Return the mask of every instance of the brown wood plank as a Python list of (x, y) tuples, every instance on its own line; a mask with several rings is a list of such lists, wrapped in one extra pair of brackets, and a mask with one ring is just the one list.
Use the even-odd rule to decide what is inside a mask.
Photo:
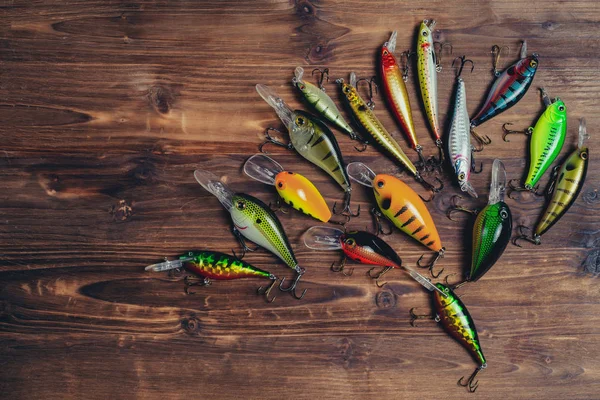
[[(189, 250), (205, 248), (227, 252), (238, 245), (229, 232), (229, 218), (216, 199), (195, 183), (192, 170), (203, 167), (224, 176), (231, 186), (268, 202), (277, 200), (271, 188), (245, 177), (240, 168), (247, 157), (257, 152), (265, 127), (279, 125), (273, 110), (254, 92), (256, 83), (269, 84), (294, 107), (306, 108), (290, 84), (294, 68), (330, 67), (333, 78), (347, 78), (350, 71), (366, 77), (376, 74), (375, 58), (380, 45), (398, 28), (398, 49), (412, 47), (416, 25), (425, 17), (438, 19), (436, 39), (452, 42), (454, 55), (445, 55), (439, 81), (441, 115), (444, 121), (451, 107), (454, 72), (450, 65), (453, 57), (464, 54), (476, 64), (473, 74), (465, 74), (470, 112), (477, 110), (492, 80), (490, 46), (510, 45), (510, 54), (501, 61), (506, 66), (517, 57), (520, 39), (527, 39), (529, 50), (540, 53), (540, 68), (531, 90), (518, 105), (478, 129), (494, 142), (475, 157), (484, 164), (484, 173), (472, 177), (480, 199), (463, 199), (465, 206), (482, 207), (486, 201), (493, 158), (503, 159), (510, 179), (519, 179), (526, 169), (526, 136), (511, 136), (509, 144), (501, 141), (501, 127), (506, 121), (521, 129), (534, 123), (543, 108), (537, 86), (564, 100), (569, 110), (568, 136), (562, 155), (569, 153), (577, 141), (577, 119), (587, 117), (591, 163), (585, 185), (575, 205), (543, 239), (543, 246), (509, 247), (499, 262), (482, 280), (459, 290), (476, 323), (489, 366), (480, 376), (479, 398), (594, 399), (600, 390), (600, 293), (596, 279), (600, 269), (600, 176), (595, 166), (595, 149), (599, 148), (597, 101), (600, 85), (600, 4), (595, 1), (468, 1), (419, 3), (404, 1), (205, 1), (153, 2), (19, 0), (0, 5), (0, 314), (0, 397), (9, 399), (34, 398), (376, 398), (388, 399), (457, 398), (467, 393), (455, 383), (475, 367), (469, 355), (434, 322), (424, 321), (411, 328), (408, 313), (413, 306), (425, 314), (430, 308), (428, 294), (398, 270), (385, 275), (389, 284), (380, 289), (365, 274), (368, 268), (357, 264), (351, 278), (329, 271), (339, 253), (310, 251), (301, 244), (301, 233), (318, 222), (295, 212), (279, 215), (300, 262), (309, 271), (299, 285), (309, 291), (301, 302), (281, 293), (272, 305), (254, 294), (260, 280), (217, 282), (189, 297), (183, 291), (182, 277), (145, 273), (142, 267)], [(446, 189), (428, 205), (448, 252), (439, 265), (448, 273), (461, 273), (470, 258), (463, 239), (471, 224), (465, 215), (452, 222), (444, 215), (458, 189), (445, 177)], [(326, 174), (288, 150), (269, 148), (283, 166), (312, 178), (331, 206), (343, 193)], [(396, 173), (421, 194), (426, 192), (375, 148), (359, 154), (348, 137), (335, 132), (347, 162), (363, 161), (379, 172)], [(516, 224), (534, 225), (545, 201), (528, 194), (518, 194), (509, 203)], [(425, 249), (397, 231), (385, 238), (408, 265), (414, 265)], [(408, 85), (418, 135), (428, 155), (435, 153), (413, 79)], [(364, 211), (348, 225), (359, 230), (370, 224), (371, 193), (356, 184), (352, 201)], [(261, 251), (247, 255), (247, 261), (284, 278), (293, 274), (272, 255)], [(378, 93), (375, 112), (406, 149), (406, 143)], [(332, 80), (326, 86), (329, 94), (338, 93)]]

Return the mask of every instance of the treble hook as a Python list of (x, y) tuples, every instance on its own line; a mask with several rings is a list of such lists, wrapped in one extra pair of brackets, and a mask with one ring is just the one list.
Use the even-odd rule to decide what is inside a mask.
[(518, 247), (523, 247), (517, 242), (520, 240), (525, 240), (536, 245), (541, 245), (541, 236), (534, 234), (533, 234), (531, 238), (526, 234), (522, 232), (524, 231), (522, 230), (526, 229), (531, 232), (531, 229), (523, 225), (519, 225), (517, 228), (518, 232), (518, 236), (514, 237), (512, 241), (513, 245), (517, 246)]
[(440, 185), (436, 187), (432, 184), (424, 180), (421, 175), (417, 174), (415, 178), (417, 182), (421, 183), (424, 187), (432, 192), (430, 198), (428, 199), (424, 199), (423, 197), (419, 195), (424, 202), (429, 202), (434, 198), (435, 194), (441, 191), (444, 187), (444, 183), (437, 177), (434, 179), (438, 181)]
[(523, 134), (529, 136), (533, 133), (533, 129), (534, 128), (530, 127), (525, 130), (517, 131), (519, 130), (510, 130), (506, 128), (506, 126), (513, 125), (512, 123), (505, 123), (502, 125), (503, 135), (503, 140), (506, 142), (510, 142), (510, 141), (506, 139), (506, 136), (510, 134)]
[(455, 220), (451, 217), (453, 213), (458, 212), (464, 212), (468, 213), (472, 215), (477, 215), (479, 211), (477, 210), (469, 209), (465, 207), (457, 205), (457, 199), (463, 199), (463, 197), (459, 195), (454, 195), (451, 199), (451, 208), (450, 208), (446, 211), (446, 215), (448, 219), (449, 219), (456, 222), (456, 220)]
[(346, 256), (342, 256), (339, 266), (338, 266), (334, 268), (335, 264), (335, 262), (332, 263), (330, 269), (334, 272), (338, 273), (340, 272), (344, 275), (349, 277), (353, 274), (354, 268), (350, 269), (349, 273), (345, 273), (345, 265), (347, 258)]
[(483, 150), (484, 146), (491, 144), (491, 139), (486, 135), (482, 136), (477, 133), (473, 127), (471, 127), (470, 132), (472, 136), (481, 147), (476, 147), (475, 152), (479, 152)]
[[(377, 93), (378, 91), (378, 86), (376, 82), (377, 77), (373, 76), (369, 79), (365, 78), (361, 78), (356, 81), (356, 89), (358, 89), (359, 82), (364, 81), (369, 85), (369, 93), (367, 105), (371, 110), (373, 110), (375, 106), (375, 104), (373, 100), (373, 92)], [(375, 91), (373, 91), (373, 86), (375, 86)]]
[(265, 141), (260, 145), (259, 146), (259, 150), (260, 152), (266, 154), (270, 154), (262, 149), (267, 144), (271, 143), (271, 144), (279, 146), (284, 147), (290, 150), (293, 149), (293, 145), (291, 143), (287, 143), (287, 144), (283, 142), (273, 138), (269, 133), (270, 130), (275, 131), (283, 135), (284, 133), (279, 130), (275, 128), (270, 127), (265, 129)]
[[(408, 50), (403, 52), (400, 55), (400, 62), (402, 73), (402, 77), (405, 83), (408, 79), (409, 72), (410, 58), (416, 54), (415, 52), (410, 52), (412, 51)], [(402, 65), (403, 60), (404, 58), (405, 62), (403, 66)]]
[(415, 163), (415, 167), (420, 171), (424, 170), (428, 167), (428, 163), (424, 157), (423, 154), (421, 145), (417, 145), (416, 147), (415, 145), (415, 150), (419, 158), (419, 161)]
[(308, 289), (304, 289), (304, 290), (300, 296), (298, 296), (296, 291), (297, 285), (299, 281), (302, 277), (305, 272), (305, 270), (300, 268), (296, 273), (298, 274), (296, 276), (289, 287), (284, 289), (282, 286), (285, 280), (283, 277), (279, 285), (279, 290), (283, 292), (291, 292), (292, 296), (298, 300), (301, 300), (304, 296), (307, 290)]
[(445, 250), (444, 246), (434, 257), (429, 263), (425, 265), (421, 265), (420, 261), (423, 259), (424, 255), (421, 256), (417, 262), (417, 266), (421, 268), (428, 268), (430, 273), (433, 278), (438, 278), (444, 270), (444, 268), (441, 269), (438, 274), (433, 274), (433, 269), (437, 261), (444, 256)]
[(390, 221), (386, 219), (390, 225), (390, 229), (388, 233), (383, 230), (383, 225), (381, 221), (382, 218), (382, 214), (374, 208), (372, 208), (371, 211), (372, 217), (373, 215), (376, 230), (375, 234), (377, 235), (381, 234), (385, 236), (390, 235), (392, 234), (393, 230), (392, 226)]
[(457, 59), (461, 60), (461, 64), (457, 73), (456, 78), (460, 77), (462, 73), (464, 66), (467, 62), (471, 63), (472, 67), (471, 69), (471, 73), (473, 72), (474, 68), (474, 64), (472, 60), (468, 59), (467, 60), (465, 55), (462, 56), (456, 57), (453, 61), (451, 66), (454, 67), (455, 62)]
[(476, 170), (476, 163), (474, 155), (475, 149), (476, 148), (472, 147), (471, 160), (471, 172), (475, 174), (478, 174), (482, 172), (483, 168), (483, 164), (484, 163), (480, 162), (480, 166), (479, 170)]
[(478, 387), (478, 381), (477, 381), (473, 383), (473, 381), (478, 373), (483, 369), (487, 368), (487, 364), (483, 364), (483, 365), (477, 367), (475, 370), (468, 379), (466, 383), (463, 383), (464, 376), (459, 379), (457, 383), (459, 385), (464, 387), (468, 387), (469, 392), (474, 393)]
[[(453, 54), (453, 46), (449, 43), (434, 42), (433, 44), (434, 48), (435, 55), (436, 70), (437, 72), (441, 72), (442, 68), (441, 64), (442, 60), (443, 50), (444, 47), (449, 46), (450, 48), (450, 54)], [(435, 49), (436, 44), (439, 45), (439, 50)]]
[(444, 279), (445, 285), (451, 288), (453, 291), (461, 287), (470, 281), (466, 280), (453, 285), (448, 282), (448, 279), (450, 276), (457, 275), (456, 273), (453, 273), (446, 275)]
[(437, 322), (437, 318), (434, 318), (431, 314), (421, 315), (415, 313), (414, 310), (416, 310), (416, 308), (411, 308), (409, 311), (410, 317), (411, 315), (410, 325), (414, 327), (418, 327), (415, 323), (416, 320), (421, 319), (436, 319)]
[(263, 289), (262, 285), (257, 290), (257, 294), (260, 295), (264, 295), (267, 302), (267, 303), (271, 303), (274, 302), (277, 296), (275, 296), (271, 299), (269, 299), (269, 295), (271, 291), (275, 285), (278, 279), (274, 276), (272, 274), (269, 278), (271, 279), (271, 283), (265, 288)]
[(503, 46), (501, 47), (497, 45), (493, 45), (492, 47), (492, 51), (491, 52), (493, 56), (493, 69), (492, 69), (494, 76), (498, 77), (501, 73), (500, 72), (497, 68), (501, 54), (502, 50), (505, 49), (507, 50), (507, 55), (510, 51), (510, 50), (509, 46)]
[(195, 294), (196, 292), (191, 291), (188, 289), (192, 286), (207, 286), (211, 285), (211, 281), (207, 277), (203, 277), (203, 279), (191, 278), (190, 276), (186, 276), (184, 279), (185, 286), (185, 290), (184, 288), (186, 294), (191, 295)]
[(320, 77), (317, 82), (318, 82), (318, 88), (325, 92), (325, 88), (323, 85), (324, 78), (328, 83), (329, 81), (329, 68), (326, 68), (322, 70), (318, 68), (314, 68), (310, 76), (314, 76), (315, 71), (317, 71), (320, 73)]
[(510, 191), (507, 196), (515, 201), (517, 199), (511, 196), (511, 195), (513, 191), (520, 192), (526, 191), (531, 193), (536, 196), (541, 197), (546, 195), (542, 192), (543, 193), (538, 193), (539, 185), (534, 187), (522, 186), (517, 186), (512, 182), (517, 181), (519, 180), (517, 179), (511, 179), (508, 184)]
[[(441, 172), (441, 169), (445, 161), (445, 155), (443, 147), (443, 143), (440, 139), (436, 139), (436, 140), (435, 144), (438, 149), (438, 156), (437, 160), (433, 155), (428, 161), (428, 162), (431, 166), (432, 170), (436, 169)], [(439, 190), (443, 189), (443, 183), (442, 186)]]
[(358, 217), (360, 214), (360, 203), (359, 205), (356, 213), (352, 213), (350, 209), (351, 191), (352, 190), (347, 190), (349, 191), (345, 191), (344, 197), (343, 208), (341, 212), (336, 212), (336, 208), (337, 202), (334, 202), (333, 209), (332, 208), (333, 214), (346, 216), (353, 217)]
[(280, 211), (284, 214), (286, 214), (289, 212), (289, 208), (288, 208), (283, 205), (282, 204), (280, 199), (277, 199), (276, 203), (275, 201), (275, 206), (273, 207), (272, 203), (269, 203), (269, 208), (275, 213), (279, 211)]
[(251, 252), (257, 251), (260, 247), (261, 246), (257, 246), (257, 247), (253, 249), (247, 246), (246, 242), (244, 238), (237, 228), (234, 225), (232, 228), (232, 232), (234, 236), (238, 241), (238, 242), (242, 248), (242, 255), (238, 257), (235, 251), (235, 250), (232, 249), (233, 256), (241, 260), (245, 256), (246, 252), (250, 251)]
[(370, 273), (375, 269), (375, 267), (371, 268), (367, 273), (368, 276), (372, 279), (376, 280), (376, 284), (380, 289), (388, 283), (386, 282), (382, 284), (379, 284), (379, 279), (388, 272), (394, 268), (386, 265), (383, 269), (376, 274), (374, 275)]

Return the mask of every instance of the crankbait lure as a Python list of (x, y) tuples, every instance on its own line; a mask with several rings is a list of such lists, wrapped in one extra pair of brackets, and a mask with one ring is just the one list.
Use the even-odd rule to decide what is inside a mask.
[(430, 126), (434, 135), (436, 145), (440, 151), (440, 164), (443, 156), (443, 145), (441, 135), (441, 130), (438, 118), (438, 102), (437, 79), (437, 73), (442, 70), (436, 55), (432, 34), (433, 29), (436, 23), (436, 20), (423, 20), (420, 26), (417, 43), (417, 60), (419, 85), (422, 99)]
[(145, 268), (146, 271), (158, 272), (183, 268), (200, 276), (202, 279), (193, 279), (188, 276), (185, 280), (186, 289), (186, 293), (193, 294), (194, 292), (189, 291), (189, 287), (194, 286), (207, 286), (211, 284), (211, 279), (218, 280), (230, 280), (243, 278), (256, 277), (267, 278), (271, 280), (270, 285), (266, 288), (259, 287), (257, 293), (265, 296), (268, 303), (274, 302), (275, 298), (269, 299), (269, 295), (278, 278), (269, 272), (253, 266), (235, 257), (222, 253), (214, 251), (191, 251), (182, 255), (177, 259), (151, 265)]
[(478, 386), (478, 381), (473, 382), (477, 374), (488, 366), (480, 344), (477, 331), (473, 320), (468, 310), (464, 304), (449, 286), (439, 283), (434, 284), (413, 270), (410, 275), (427, 289), (433, 292), (433, 304), (435, 312), (435, 317), (428, 315), (418, 315), (414, 313), (415, 308), (410, 310), (411, 320), (410, 324), (414, 326), (415, 319), (429, 318), (433, 319), (437, 322), (441, 322), (443, 327), (450, 336), (454, 337), (471, 355), (477, 363), (477, 367), (464, 384), (464, 376), (459, 379), (458, 384), (462, 386), (467, 387), (470, 392), (475, 392)]
[(310, 180), (299, 174), (284, 170), (282, 166), (268, 156), (261, 154), (256, 154), (248, 159), (244, 165), (244, 170), (245, 174), (256, 180), (266, 184), (275, 186), (279, 195), (284, 202), (299, 211), (323, 222), (328, 222), (332, 215), (324, 199), (318, 190)]
[(511, 189), (518, 191), (527, 191), (536, 192), (536, 185), (540, 179), (556, 158), (560, 152), (565, 141), (567, 126), (567, 110), (564, 102), (557, 98), (552, 101), (548, 96), (545, 90), (542, 88), (540, 89), (546, 109), (533, 128), (530, 128), (525, 131), (511, 131), (506, 129), (506, 124), (503, 125), (504, 137), (509, 134), (518, 133), (522, 133), (531, 136), (529, 145), (530, 151), (530, 164), (528, 173), (523, 187), (516, 187), (510, 182)]
[(381, 49), (380, 71), (382, 79), (385, 97), (398, 123), (407, 137), (412, 147), (417, 153), (422, 164), (425, 162), (422, 152), (422, 147), (418, 142), (415, 131), (409, 98), (405, 82), (408, 79), (407, 72), (402, 72), (394, 54), (396, 46), (397, 31), (393, 31), (388, 41), (384, 43)]
[(454, 110), (448, 137), (447, 148), (450, 161), (460, 186), (461, 190), (476, 198), (478, 196), (470, 181), (471, 172), (475, 170), (475, 164), (473, 156), (474, 149), (471, 143), (470, 135), (469, 118), (467, 110), (466, 93), (465, 83), (461, 76), (465, 63), (470, 62), (472, 66), (471, 73), (474, 67), (473, 62), (462, 56), (454, 60), (460, 59), (461, 63), (459, 70), (456, 77), (456, 88), (454, 102)]
[(531, 239), (522, 233), (522, 226), (519, 227), (520, 235), (514, 239), (513, 243), (519, 247), (518, 240), (523, 239), (531, 242), (537, 245), (541, 245), (541, 236), (551, 228), (568, 210), (576, 200), (584, 184), (589, 162), (589, 154), (587, 146), (584, 147), (584, 141), (589, 137), (586, 128), (585, 119), (580, 119), (578, 146), (566, 159), (562, 165), (557, 165), (554, 169), (546, 194), (549, 200), (546, 209), (536, 227)]
[(403, 151), (398, 143), (388, 132), (364, 100), (360, 96), (356, 87), (357, 80), (355, 73), (351, 71), (349, 83), (345, 83), (343, 79), (338, 79), (336, 82), (340, 83), (342, 92), (356, 120), (373, 139), (384, 149), (393, 156), (393, 158), (412, 174), (417, 181), (433, 192), (438, 192), (444, 187), (440, 180), (441, 186), (437, 188), (425, 181), (415, 166)]
[(473, 128), (478, 126), (513, 106), (523, 97), (529, 88), (533, 80), (538, 67), (538, 55), (535, 53), (527, 57), (527, 46), (525, 41), (523, 41), (520, 54), (520, 59), (501, 73), (497, 69), (501, 48), (496, 45), (492, 49), (494, 56), (494, 61), (493, 70), (496, 78), (483, 105), (471, 121), (471, 127)]
[(242, 258), (247, 250), (253, 251), (246, 244), (244, 238), (249, 240), (270, 251), (278, 257), (290, 268), (296, 272), (296, 277), (290, 286), (285, 289), (281, 288), (285, 278), (280, 281), (279, 289), (283, 291), (290, 291), (296, 299), (300, 299), (304, 296), (306, 288), (301, 296), (297, 296), (296, 291), (297, 284), (305, 272), (299, 265), (285, 232), (279, 220), (269, 207), (260, 200), (252, 196), (242, 193), (235, 193), (212, 173), (202, 170), (196, 170), (193, 175), (201, 186), (216, 197), (230, 214), (232, 219), (233, 225), (232, 231), (242, 247), (243, 251)]
[[(266, 140), (260, 147), (261, 152), (264, 145), (270, 143), (291, 149), (295, 149), (300, 155), (326, 172), (341, 186), (345, 193), (342, 213), (352, 216), (358, 216), (360, 208), (355, 215), (350, 213), (351, 187), (350, 180), (346, 172), (345, 165), (338, 143), (334, 135), (324, 122), (312, 115), (300, 110), (293, 110), (270, 88), (261, 84), (257, 84), (256, 89), (260, 96), (274, 109), (289, 133), (290, 143), (286, 144), (272, 138), (267, 132), (274, 128), (268, 128), (266, 134)], [(334, 213), (336, 212), (334, 203)]]
[(309, 82), (303, 80), (304, 70), (302, 67), (297, 67), (294, 72), (294, 77), (292, 81), (295, 87), (298, 88), (310, 106), (314, 108), (319, 114), (330, 122), (343, 132), (349, 135), (352, 140), (361, 140), (353, 129), (346, 121), (330, 96), (326, 94), (325, 89), (321, 83), (326, 76), (329, 81), (329, 69), (320, 70), (316, 69), (312, 72), (319, 71), (321, 75), (318, 87)]
[[(493, 161), (492, 174), (488, 203), (481, 211), (473, 210), (458, 206), (448, 210), (447, 214), (450, 219), (453, 211), (462, 211), (477, 215), (472, 231), (472, 251), (470, 271), (467, 276), (465, 282), (474, 282), (481, 278), (498, 260), (503, 253), (510, 240), (512, 231), (512, 215), (509, 207), (504, 201), (506, 186), (506, 173), (504, 165), (499, 159)], [(462, 283), (454, 286), (454, 288), (459, 287)]]
[[(378, 279), (390, 270), (394, 268), (400, 269), (403, 268), (401, 259), (397, 254), (387, 243), (377, 236), (367, 231), (343, 231), (337, 228), (320, 226), (313, 226), (307, 230), (303, 236), (304, 244), (309, 248), (315, 250), (342, 250), (344, 254), (339, 265), (332, 264), (331, 269), (335, 272), (342, 272), (349, 277), (352, 273), (353, 269), (347, 274), (343, 272), (347, 258), (363, 264), (382, 266), (383, 268), (379, 273), (372, 275), (370, 270), (368, 274), (373, 279)], [(379, 287), (383, 286), (376, 282)]]
[[(434, 276), (432, 270), (437, 260), (444, 255), (445, 249), (442, 245), (438, 232), (431, 216), (420, 196), (401, 180), (390, 175), (382, 174), (377, 175), (363, 163), (353, 162), (348, 165), (348, 175), (355, 181), (367, 187), (372, 187), (376, 202), (382, 214), (399, 229), (420, 243), (437, 253), (432, 262), (427, 265), (420, 265), (423, 255), (416, 264), (421, 267), (428, 268), (434, 277), (438, 277), (443, 270)], [(381, 225), (377, 228), (381, 233)]]

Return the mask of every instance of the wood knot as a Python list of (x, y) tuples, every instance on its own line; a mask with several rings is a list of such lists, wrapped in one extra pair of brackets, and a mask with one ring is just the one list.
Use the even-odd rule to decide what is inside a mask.
[(120, 200), (118, 204), (112, 206), (109, 210), (109, 212), (112, 216), (114, 221), (125, 221), (133, 214), (133, 210), (132, 205), (129, 205), (126, 200)]
[(298, 1), (296, 4), (296, 8), (298, 13), (302, 16), (312, 16), (316, 15), (316, 11), (314, 7), (310, 2), (306, 1)]
[(195, 316), (191, 316), (193, 317), (186, 318), (181, 321), (182, 327), (188, 334), (197, 334), (200, 329), (200, 322)]
[(396, 303), (396, 298), (394, 294), (392, 292), (388, 291), (383, 291), (379, 293), (378, 293), (376, 297), (376, 303), (378, 307), (383, 309), (387, 309), (395, 307)]
[(551, 21), (547, 21), (543, 23), (542, 24), (542, 28), (551, 31), (556, 29), (559, 25)]
[(149, 89), (147, 97), (152, 107), (157, 113), (162, 114), (167, 114), (170, 110), (174, 102), (174, 98), (173, 95), (169, 89), (161, 86), (153, 86)]
[(597, 249), (590, 252), (582, 264), (585, 272), (590, 273), (595, 275), (600, 273), (600, 249)]
[(136, 165), (130, 172), (130, 176), (136, 180), (145, 181), (152, 181), (157, 175), (156, 171), (156, 167), (152, 160), (144, 157), (135, 160)]
[(587, 204), (588, 204), (592, 205), (600, 201), (600, 196), (598, 196), (598, 189), (593, 189), (595, 190), (590, 190), (585, 192), (582, 197), (583, 201)]

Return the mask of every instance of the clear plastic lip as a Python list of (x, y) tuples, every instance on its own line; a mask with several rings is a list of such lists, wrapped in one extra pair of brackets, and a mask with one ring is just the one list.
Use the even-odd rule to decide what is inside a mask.
[(218, 177), (209, 171), (201, 170), (194, 170), (194, 177), (203, 188), (215, 196), (221, 203), (227, 211), (231, 210), (233, 206), (232, 200), (234, 193), (229, 187), (220, 181)]
[(586, 122), (585, 118), (582, 117), (580, 120), (579, 130), (578, 143), (578, 147), (581, 148), (583, 147), (585, 140), (589, 139), (590, 135), (587, 133)]
[(376, 175), (373, 171), (364, 164), (360, 162), (352, 162), (347, 165), (346, 169), (348, 174), (351, 179), (360, 184), (369, 187), (373, 187), (372, 183)]
[(245, 174), (258, 181), (270, 185), (275, 185), (275, 179), (277, 175), (284, 170), (281, 165), (271, 158), (263, 154), (255, 154), (246, 161), (243, 169)]
[(505, 193), (506, 189), (506, 172), (505, 167), (501, 160), (495, 159), (493, 163), (492, 172), (492, 179), (490, 187), (490, 193), (488, 199), (488, 204), (495, 204), (499, 202), (504, 200)]
[(331, 251), (342, 249), (340, 239), (345, 233), (341, 230), (336, 228), (324, 226), (313, 226), (306, 231), (303, 235), (303, 239), (305, 246), (313, 250)]
[(293, 114), (294, 116), (293, 110), (284, 102), (282, 98), (277, 95), (272, 89), (265, 85), (257, 84), (256, 89), (259, 94), (276, 112), (278, 116), (284, 125), (289, 129), (292, 125), (294, 119)]
[(396, 48), (397, 36), (397, 31), (393, 31), (388, 41), (384, 43), (384, 46), (392, 53), (394, 53)]

